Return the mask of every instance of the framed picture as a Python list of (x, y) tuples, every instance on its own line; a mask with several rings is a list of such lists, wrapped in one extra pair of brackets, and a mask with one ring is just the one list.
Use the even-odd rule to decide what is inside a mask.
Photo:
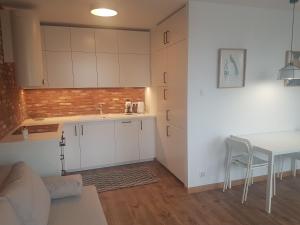
[(245, 49), (219, 49), (219, 55), (218, 84), (218, 88), (237, 88), (244, 87), (245, 85), (246, 60), (247, 50)]
[[(292, 52), (294, 61), (294, 65), (300, 68), (300, 51), (294, 51)], [(291, 51), (287, 51), (286, 54), (286, 65), (290, 62), (291, 58)]]

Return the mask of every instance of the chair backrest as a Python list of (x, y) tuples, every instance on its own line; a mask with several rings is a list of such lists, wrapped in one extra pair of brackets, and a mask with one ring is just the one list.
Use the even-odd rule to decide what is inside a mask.
[(239, 154), (243, 153), (246, 154), (250, 155), (248, 156), (253, 155), (252, 147), (250, 142), (246, 139), (240, 138), (235, 136), (231, 136), (226, 139), (226, 145), (229, 151), (230, 150), (232, 152), (238, 152)]

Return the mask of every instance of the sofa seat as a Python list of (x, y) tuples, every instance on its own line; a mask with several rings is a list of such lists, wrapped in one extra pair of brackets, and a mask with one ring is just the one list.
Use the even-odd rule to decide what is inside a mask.
[(49, 218), (48, 225), (108, 225), (101, 205), (99, 199), (98, 194), (94, 186), (87, 186), (83, 187), (82, 194), (77, 197), (70, 197), (56, 200), (52, 200), (51, 205)]

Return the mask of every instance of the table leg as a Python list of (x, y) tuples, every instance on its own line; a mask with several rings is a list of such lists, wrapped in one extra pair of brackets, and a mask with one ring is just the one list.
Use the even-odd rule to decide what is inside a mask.
[(271, 213), (271, 207), (273, 192), (273, 171), (274, 157), (272, 153), (271, 152), (268, 156), (268, 176), (267, 180), (266, 197), (266, 211), (269, 213)]

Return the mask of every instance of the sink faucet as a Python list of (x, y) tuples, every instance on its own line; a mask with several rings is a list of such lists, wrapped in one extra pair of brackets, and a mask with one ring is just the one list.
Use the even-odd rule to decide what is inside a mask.
[(98, 110), (100, 115), (103, 115), (103, 105), (104, 104), (100, 103), (99, 103), (97, 108), (96, 106), (96, 110)]

